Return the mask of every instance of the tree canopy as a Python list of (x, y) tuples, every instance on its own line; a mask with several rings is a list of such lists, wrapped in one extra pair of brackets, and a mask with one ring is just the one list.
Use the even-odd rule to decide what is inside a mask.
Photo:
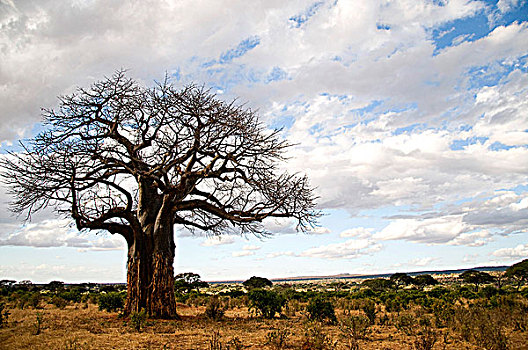
[(243, 283), (244, 286), (251, 289), (256, 288), (258, 288), (271, 287), (273, 284), (269, 279), (261, 277), (253, 276), (252, 277), (245, 281)]
[(518, 290), (520, 286), (523, 281), (528, 283), (528, 259), (527, 259), (522, 260), (522, 261), (512, 265), (506, 271), (505, 276), (509, 278), (516, 279), (518, 283), (517, 289), (518, 287)]
[(421, 275), (415, 276), (413, 280), (413, 284), (423, 287), (429, 285), (437, 285), (439, 282), (433, 277), (429, 274), (423, 274)]
[(476, 285), (475, 286), (475, 288), (478, 292), (478, 289), (479, 285), (493, 282), (494, 281), (494, 277), (487, 273), (486, 272), (474, 270), (470, 269), (460, 274), (459, 278), (461, 278), (464, 282), (472, 284)]
[(182, 273), (175, 276), (175, 289), (182, 292), (187, 293), (193, 290), (197, 290), (201, 288), (207, 287), (209, 284), (201, 280), (201, 276), (198, 274), (190, 272)]

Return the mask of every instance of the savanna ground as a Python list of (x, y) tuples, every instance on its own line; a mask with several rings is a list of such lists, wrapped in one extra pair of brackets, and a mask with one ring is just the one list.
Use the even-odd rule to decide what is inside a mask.
[(469, 286), (438, 286), (427, 291), (419, 289), (405, 289), (375, 290), (360, 288), (337, 291), (307, 290), (299, 291), (291, 286), (275, 286), (265, 290), (278, 297), (280, 313), (272, 311), (272, 318), (262, 318), (263, 312), (258, 308), (273, 304), (273, 299), (261, 299), (259, 304), (252, 303), (251, 294), (225, 293), (217, 297), (194, 291), (183, 297), (178, 307), (181, 320), (156, 320), (144, 319), (137, 313), (128, 318), (121, 317), (119, 313), (100, 310), (97, 293), (86, 293), (76, 300), (68, 300), (68, 292), (56, 292), (46, 295), (16, 292), (3, 297), (4, 311), (3, 326), (0, 330), (0, 349), (209, 349), (213, 350), (240, 349), (461, 349), (528, 349), (528, 293), (488, 286), (477, 292)]

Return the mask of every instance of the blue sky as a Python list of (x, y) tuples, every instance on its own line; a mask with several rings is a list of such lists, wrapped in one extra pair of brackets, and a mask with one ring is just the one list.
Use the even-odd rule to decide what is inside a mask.
[[(224, 236), (219, 240), (177, 231), (176, 272), (195, 271), (207, 280), (244, 279), (254, 275), (269, 277), (410, 271), (510, 264), (528, 257), (528, 10), (527, 0), (476, 1), (266, 1), (231, 1), (227, 7), (216, 1), (125, 2), (88, 0), (54, 1), (0, 1), (0, 155), (40, 130), (40, 107), (55, 107), (58, 95), (69, 93), (77, 86), (86, 86), (124, 66), (131, 76), (150, 86), (167, 72), (177, 87), (190, 82), (207, 85), (223, 100), (237, 99), (259, 112), (263, 122), (271, 128), (283, 128), (283, 136), (295, 144), (283, 169), (307, 174), (316, 188), (323, 216), (317, 229), (305, 234), (296, 233), (291, 220), (265, 222), (273, 237), (267, 238)], [(121, 238), (109, 235), (81, 234), (70, 229), (68, 218), (56, 218), (51, 211), (42, 212), (27, 223), (8, 212), (6, 188), (0, 186), (0, 278), (46, 282), (51, 280), (125, 282), (126, 249)]]

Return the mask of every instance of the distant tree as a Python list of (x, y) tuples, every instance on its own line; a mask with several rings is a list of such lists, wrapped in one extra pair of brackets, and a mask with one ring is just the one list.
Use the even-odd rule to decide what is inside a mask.
[(423, 274), (421, 275), (415, 276), (414, 279), (413, 283), (414, 285), (422, 287), (430, 285), (436, 285), (440, 283), (433, 277), (429, 274)]
[(21, 281), (20, 281), (14, 285), (14, 288), (18, 290), (29, 291), (27, 290), (32, 290), (34, 286), (32, 282), (29, 280), (23, 280)]
[(308, 231), (320, 216), (315, 207), (315, 196), (307, 178), (280, 171), (278, 166), (290, 144), (280, 136), (279, 130), (270, 130), (260, 121), (257, 113), (236, 103), (222, 101), (205, 88), (190, 85), (178, 90), (166, 79), (150, 89), (127, 77), (124, 71), (118, 71), (111, 77), (96, 82), (88, 89), (80, 88), (70, 95), (59, 97), (59, 108), (43, 110), (43, 130), (28, 142), (21, 144), (21, 150), (0, 158), (1, 175), (14, 198), (10, 208), (17, 213), (25, 213), (27, 218), (43, 208), (53, 208), (59, 215), (72, 218), (78, 230), (117, 234), (123, 237), (128, 246), (126, 315), (145, 309), (150, 316), (164, 318), (177, 317), (174, 290), (175, 225), (217, 236), (228, 233), (266, 235), (263, 220), (274, 217), (293, 218), (299, 231)]
[(396, 273), (390, 276), (390, 280), (397, 285), (408, 285), (413, 284), (414, 280), (412, 277), (405, 273)]
[(394, 283), (390, 279), (380, 278), (377, 278), (373, 279), (368, 279), (360, 283), (364, 286), (368, 287), (373, 290), (377, 291), (381, 291), (389, 289), (394, 287)]
[(186, 293), (190, 292), (192, 290), (197, 290), (200, 288), (204, 288), (208, 286), (207, 282), (202, 281), (200, 275), (195, 273), (189, 272), (181, 273), (175, 276), (175, 290)]
[(3, 279), (4, 280), (0, 280), (0, 287), (12, 287), (16, 282), (15, 280)]
[(269, 279), (261, 277), (254, 276), (249, 279), (243, 282), (243, 284), (246, 288), (251, 289), (269, 287), (271, 287), (273, 284)]
[(475, 286), (475, 291), (478, 292), (479, 286), (480, 285), (484, 284), (491, 283), (494, 281), (494, 277), (489, 274), (485, 272), (474, 270), (469, 270), (465, 271), (459, 275), (459, 278), (463, 280), (466, 283), (474, 284)]
[(64, 289), (64, 282), (60, 281), (52, 281), (48, 283), (44, 288), (51, 291), (55, 291), (59, 290)]
[(505, 276), (514, 280), (517, 282), (517, 290), (519, 290), (522, 283), (524, 282), (528, 282), (528, 259), (525, 259), (520, 262), (512, 265), (506, 271)]

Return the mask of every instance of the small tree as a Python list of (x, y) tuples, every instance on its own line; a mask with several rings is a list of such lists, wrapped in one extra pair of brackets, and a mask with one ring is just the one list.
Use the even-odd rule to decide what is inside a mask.
[(270, 319), (274, 317), (276, 313), (280, 313), (286, 301), (281, 295), (271, 290), (259, 289), (254, 289), (248, 293), (249, 305), (249, 309), (255, 311), (265, 318)]
[(397, 285), (409, 285), (414, 283), (414, 279), (412, 277), (405, 273), (396, 273), (390, 276), (390, 280)]
[(59, 97), (59, 109), (44, 111), (44, 130), (29, 142), (21, 144), (22, 152), (9, 154), (0, 159), (3, 178), (14, 198), (10, 208), (17, 213), (26, 213), (28, 218), (38, 210), (51, 206), (60, 215), (72, 218), (78, 230), (104, 231), (122, 236), (128, 245), (126, 315), (145, 309), (149, 316), (170, 318), (177, 316), (174, 289), (175, 226), (204, 231), (211, 236), (229, 233), (262, 235), (267, 233), (262, 224), (263, 220), (274, 217), (290, 217), (296, 219), (298, 231), (306, 231), (313, 226), (319, 214), (315, 207), (315, 197), (306, 177), (279, 172), (278, 163), (284, 160), (283, 154), (290, 145), (280, 137), (278, 130), (267, 130), (254, 111), (231, 102), (223, 102), (206, 89), (190, 85), (178, 90), (166, 80), (152, 88), (148, 88), (125, 76), (125, 71), (119, 71), (111, 77), (94, 83), (89, 89), (78, 88), (72, 95)]
[(310, 300), (310, 301), (306, 308), (310, 320), (324, 321), (325, 320), (333, 324), (337, 322), (337, 320), (333, 304), (322, 296), (318, 295)]
[(391, 280), (383, 278), (377, 278), (373, 279), (370, 279), (364, 280), (361, 284), (375, 291), (381, 291), (389, 289), (393, 287), (394, 287), (394, 283)]
[(199, 288), (203, 288), (208, 287), (209, 283), (202, 281), (200, 275), (195, 273), (189, 272), (185, 273), (181, 273), (175, 276), (175, 290), (180, 292), (187, 293), (193, 290), (198, 291)]
[(423, 274), (421, 275), (415, 276), (414, 279), (413, 284), (422, 288), (429, 285), (436, 285), (440, 283), (433, 277), (429, 274)]
[(58, 291), (64, 289), (64, 282), (60, 281), (52, 281), (48, 283), (44, 288), (51, 291)]
[(474, 284), (475, 286), (475, 292), (478, 292), (479, 286), (479, 285), (488, 283), (492, 283), (494, 280), (493, 276), (485, 272), (474, 270), (468, 270), (460, 274), (459, 277), (461, 279), (466, 283)]
[(249, 279), (243, 282), (243, 284), (246, 288), (251, 289), (260, 288), (271, 287), (273, 284), (270, 280), (266, 278), (253, 276)]
[(519, 290), (522, 283), (524, 282), (528, 282), (528, 259), (524, 259), (524, 260), (509, 267), (506, 271), (505, 276), (514, 280), (516, 280), (517, 284), (517, 290)]

